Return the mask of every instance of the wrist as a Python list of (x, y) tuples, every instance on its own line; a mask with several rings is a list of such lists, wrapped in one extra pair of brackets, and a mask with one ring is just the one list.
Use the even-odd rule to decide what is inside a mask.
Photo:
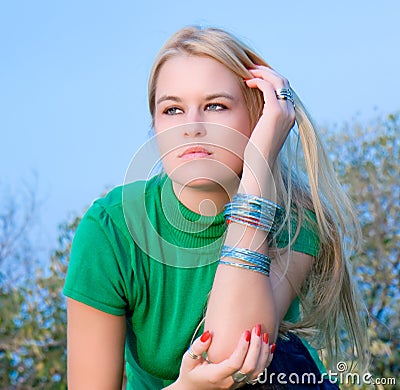
[(246, 147), (244, 154), (245, 167), (250, 167), (254, 171), (260, 170), (265, 171), (272, 171), (275, 164), (277, 158), (277, 154), (271, 148), (267, 146), (263, 147), (258, 147), (255, 143), (250, 141)]
[(274, 200), (276, 197), (276, 190), (275, 181), (273, 177), (272, 173), (269, 169), (265, 169), (261, 172), (258, 172), (250, 167), (244, 166), (238, 190), (237, 192), (240, 193), (250, 194), (263, 197), (267, 199)]

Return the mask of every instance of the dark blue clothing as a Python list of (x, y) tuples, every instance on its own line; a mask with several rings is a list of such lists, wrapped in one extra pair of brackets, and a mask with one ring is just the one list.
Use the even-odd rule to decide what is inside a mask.
[(248, 389), (281, 390), (285, 389), (302, 390), (308, 389), (321, 390), (335, 390), (340, 389), (338, 385), (331, 382), (326, 376), (321, 378), (321, 374), (316, 364), (312, 358), (308, 350), (296, 335), (289, 333), (286, 338), (279, 337), (276, 343), (276, 347), (273, 359), (270, 365), (264, 374), (259, 377), (260, 382), (255, 385), (247, 385), (242, 389), (250, 390)]

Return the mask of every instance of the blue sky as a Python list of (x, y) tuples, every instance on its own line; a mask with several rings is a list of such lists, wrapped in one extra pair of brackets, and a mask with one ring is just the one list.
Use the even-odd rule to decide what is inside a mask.
[(36, 173), (38, 196), (42, 203), (37, 219), (45, 246), (55, 247), (56, 227), (72, 213), (78, 214), (108, 187), (122, 183), (131, 158), (148, 137), (150, 119), (147, 108), (147, 77), (154, 57), (165, 40), (178, 29), (189, 24), (211, 25), (225, 28), (255, 48), (270, 64), (287, 77), (319, 124), (330, 126), (357, 118), (364, 123), (378, 114), (385, 114), (399, 110), (400, 70), (400, 4), (397, 0), (385, 1), (266, 1), (254, 0), (237, 5), (231, 0), (193, 2), (185, 1), (45, 1), (5, 1), (0, 2), (0, 187), (1, 193), (18, 194), (24, 181), (32, 182)]

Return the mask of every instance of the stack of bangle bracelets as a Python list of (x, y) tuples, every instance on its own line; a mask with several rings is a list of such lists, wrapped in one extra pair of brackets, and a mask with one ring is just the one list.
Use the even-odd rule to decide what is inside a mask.
[[(280, 222), (284, 214), (284, 209), (279, 205), (267, 199), (249, 194), (237, 194), (230, 203), (227, 204), (224, 211), (224, 216), (228, 224), (233, 222), (245, 225), (262, 230), (269, 234), (273, 235), (276, 231), (276, 227)], [(249, 249), (225, 246), (223, 246), (219, 263), (222, 264), (246, 269), (261, 273), (269, 277), (271, 259), (266, 255)], [(243, 263), (221, 260), (225, 257), (233, 258), (247, 262)]]

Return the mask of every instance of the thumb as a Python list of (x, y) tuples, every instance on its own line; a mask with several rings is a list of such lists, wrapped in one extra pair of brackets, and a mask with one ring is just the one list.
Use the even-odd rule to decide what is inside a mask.
[(211, 334), (209, 331), (205, 331), (201, 336), (196, 339), (188, 349), (184, 355), (182, 363), (189, 369), (193, 368), (205, 360), (202, 355), (207, 351), (211, 343)]

